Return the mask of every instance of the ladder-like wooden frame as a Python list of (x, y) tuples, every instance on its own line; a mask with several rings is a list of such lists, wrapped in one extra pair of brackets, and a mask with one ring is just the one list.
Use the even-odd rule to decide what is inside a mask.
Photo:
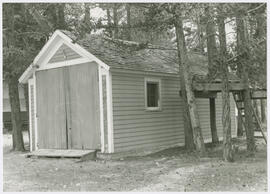
[[(236, 97), (236, 95), (242, 95), (241, 93), (237, 92), (233, 92), (232, 95), (233, 93), (233, 97), (238, 111), (238, 115), (245, 130), (246, 132), (246, 126), (244, 121), (243, 118), (241, 109), (238, 104), (239, 102), (243, 102), (241, 100), (237, 100)], [(267, 139), (263, 131), (263, 127), (261, 122), (253, 107), (252, 108), (252, 112), (256, 122), (258, 125), (260, 131), (267, 145)]]

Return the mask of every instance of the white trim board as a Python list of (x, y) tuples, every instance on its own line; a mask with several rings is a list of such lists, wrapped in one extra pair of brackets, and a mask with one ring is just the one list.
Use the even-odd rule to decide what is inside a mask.
[(55, 30), (57, 31), (55, 33), (59, 34), (59, 37), (60, 35), (62, 39), (63, 37), (64, 42), (74, 50), (77, 51), (78, 54), (82, 54), (83, 55), (91, 60), (94, 60), (95, 61), (104, 68), (104, 69), (109, 70), (110, 67), (99, 59), (93, 55), (88, 51), (82, 47), (78, 44), (77, 43), (73, 43), (73, 40), (59, 30)]
[(112, 106), (113, 108), (112, 101), (112, 82), (111, 73), (107, 70), (101, 67), (99, 67), (99, 88), (100, 108), (100, 112), (101, 140), (101, 152), (104, 153), (105, 153), (105, 139), (104, 122), (104, 118), (103, 113), (104, 115), (103, 98), (103, 91), (102, 76), (105, 76), (106, 93), (107, 99), (106, 97), (107, 113), (107, 136), (108, 148), (107, 152), (109, 153), (113, 153), (114, 151), (113, 129), (113, 113)]
[(41, 51), (40, 51), (33, 61), (34, 64), (38, 63), (37, 62), (46, 51), (51, 44), (52, 44), (56, 37), (57, 37), (58, 33), (55, 32), (49, 39), (46, 44), (42, 47)]
[(107, 114), (108, 132), (108, 152), (110, 153), (114, 153), (114, 140), (113, 133), (114, 135), (113, 124), (113, 112), (112, 95), (112, 76), (110, 71), (107, 71), (106, 78), (107, 103)]
[[(20, 77), (19, 80), (20, 83), (27, 83), (27, 81), (34, 72), (35, 70), (34, 66), (39, 66), (44, 69), (46, 69), (42, 66), (49, 64), (48, 63), (51, 58), (55, 53), (61, 46), (63, 44), (65, 44), (77, 53), (85, 58), (89, 59), (89, 61), (93, 61), (97, 62), (99, 66), (103, 67), (104, 69), (109, 70), (110, 68), (109, 66), (93, 55), (85, 49), (76, 43), (73, 43), (72, 39), (70, 38), (59, 30), (56, 30), (52, 36), (49, 40), (43, 47), (39, 53), (35, 58), (33, 62), (24, 72)], [(48, 50), (52, 44), (55, 44), (51, 50)], [(42, 60), (43, 55), (44, 59)], [(53, 41), (57, 41), (56, 43)]]
[[(29, 122), (29, 130), (30, 136), (29, 141), (30, 147), (30, 151), (33, 151), (32, 142), (32, 132), (33, 128), (32, 123), (32, 109), (31, 104), (32, 106), (31, 93), (31, 86), (33, 86), (33, 91), (34, 89), (34, 83), (33, 79), (29, 79), (28, 82), (28, 100), (29, 104), (28, 102), (29, 110), (28, 108), (29, 112), (29, 118), (28, 116)], [(34, 94), (34, 91), (33, 92)]]
[(41, 67), (42, 68), (37, 69), (37, 71), (46, 70), (56, 68), (67, 66), (77, 65), (89, 62), (93, 62), (91, 61), (87, 58), (78, 58), (76, 59), (75, 59), (64, 61), (53, 63), (49, 63), (45, 66)]
[(174, 77), (178, 78), (180, 77), (178, 73), (166, 73), (150, 71), (139, 70), (129, 69), (120, 68), (119, 66), (119, 68), (115, 67), (111, 67), (110, 70), (113, 73), (127, 73), (134, 74), (145, 75), (151, 77), (149, 76), (170, 77)]
[(34, 93), (34, 111), (35, 121), (34, 119), (35, 125), (35, 150), (39, 149), (38, 148), (38, 131), (37, 116), (37, 97), (36, 82), (36, 75), (34, 71), (33, 77)]
[(98, 67), (99, 73), (99, 84), (98, 82), (99, 88), (99, 101), (100, 105), (99, 103), (100, 111), (100, 127), (101, 143), (101, 152), (103, 153), (105, 152), (104, 135), (104, 120), (103, 113), (104, 115), (103, 104), (103, 90), (102, 79), (102, 75), (105, 75), (106, 73), (106, 71), (100, 66)]
[[(145, 110), (148, 111), (161, 111), (162, 109), (162, 93), (161, 88), (162, 90), (161, 83), (161, 78), (155, 78), (149, 77), (145, 77), (144, 80), (144, 90), (145, 94), (144, 92), (145, 102)], [(148, 107), (147, 104), (147, 83), (157, 83), (158, 85), (158, 107)]]
[(55, 54), (64, 43), (62, 39), (59, 39), (55, 44), (53, 47), (48, 53), (45, 59), (39, 64), (38, 63), (39, 67), (38, 69), (40, 68), (44, 68), (50, 60)]

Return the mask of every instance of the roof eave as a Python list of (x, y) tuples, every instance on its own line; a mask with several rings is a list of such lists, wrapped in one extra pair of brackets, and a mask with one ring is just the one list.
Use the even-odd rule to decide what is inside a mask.
[(25, 84), (29, 81), (28, 80), (33, 74), (35, 70), (35, 67), (33, 67), (33, 64), (30, 64), (29, 66), (20, 77), (18, 81), (19, 81), (19, 83)]

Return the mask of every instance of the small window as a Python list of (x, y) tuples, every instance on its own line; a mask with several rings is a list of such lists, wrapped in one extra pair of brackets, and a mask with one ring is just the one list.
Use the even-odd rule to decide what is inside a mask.
[(146, 109), (149, 110), (160, 110), (160, 80), (156, 79), (146, 79), (145, 82), (145, 91), (146, 95), (145, 97)]

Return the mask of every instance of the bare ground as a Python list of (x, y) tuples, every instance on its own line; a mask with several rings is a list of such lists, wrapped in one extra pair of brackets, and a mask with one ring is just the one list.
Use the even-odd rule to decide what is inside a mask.
[[(182, 148), (178, 147), (169, 149), (143, 157), (130, 157), (120, 160), (106, 161), (102, 160), (81, 162), (73, 159), (39, 159), (25, 158), (25, 153), (10, 152), (11, 144), (11, 135), (4, 135), (3, 176), (3, 185), (4, 191), (179, 191), (267, 191), (267, 155), (266, 146), (262, 139), (257, 140), (257, 151), (254, 157), (249, 157), (245, 151), (245, 143), (244, 139), (238, 139), (234, 140), (234, 144), (239, 148), (233, 163), (226, 163), (221, 160), (222, 150), (222, 146), (211, 147), (211, 145), (207, 147), (208, 157), (199, 159), (194, 153), (188, 153)], [(27, 135), (23, 134), (26, 141)]]

